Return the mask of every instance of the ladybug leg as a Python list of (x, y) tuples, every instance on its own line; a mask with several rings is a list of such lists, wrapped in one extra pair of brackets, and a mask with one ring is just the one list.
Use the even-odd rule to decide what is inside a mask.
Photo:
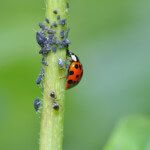
[(65, 76), (61, 77), (59, 77), (59, 79), (63, 79), (67, 77)]
[(65, 70), (67, 68), (63, 67), (65, 68), (60, 68), (60, 70)]
[(65, 59), (69, 61), (72, 62), (72, 59), (68, 58)]

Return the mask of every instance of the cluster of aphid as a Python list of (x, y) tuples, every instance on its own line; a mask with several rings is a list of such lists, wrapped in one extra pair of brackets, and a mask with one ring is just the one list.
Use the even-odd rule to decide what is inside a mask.
[[(68, 48), (71, 43), (67, 38), (68, 38), (68, 35), (70, 28), (67, 28), (67, 31), (61, 30), (59, 34), (61, 40), (57, 40), (57, 37), (55, 36), (56, 30), (53, 29), (59, 25), (63, 27), (64, 27), (66, 23), (66, 20), (64, 19), (61, 20), (61, 16), (59, 15), (58, 15), (57, 10), (54, 10), (53, 13), (57, 15), (56, 17), (57, 17), (58, 23), (54, 22), (50, 24), (50, 22), (47, 18), (46, 21), (46, 22), (49, 26), (49, 28), (41, 23), (39, 24), (40, 30), (40, 32), (36, 32), (36, 40), (39, 45), (41, 48), (42, 49), (38, 52), (43, 56), (42, 60), (42, 64), (46, 66), (48, 66), (48, 64), (45, 60), (45, 58), (51, 51), (56, 52), (57, 48), (59, 49), (66, 48), (67, 50), (67, 57), (69, 57), (70, 63), (68, 64), (67, 60), (65, 63), (66, 67), (64, 68), (68, 68), (68, 73), (66, 79), (66, 89), (72, 88), (73, 87), (78, 84), (82, 77), (83, 71), (82, 65), (79, 60), (77, 56), (74, 53), (70, 52)], [(59, 106), (57, 102), (56, 101), (56, 96), (54, 91), (50, 92), (50, 96), (52, 100), (54, 109), (57, 110), (59, 109)], [(39, 86), (41, 84), (43, 76), (44, 76), (45, 68), (44, 66), (43, 68), (42, 66), (40, 75), (38, 76), (36, 80), (36, 84)], [(34, 102), (34, 107), (36, 111), (38, 111), (40, 106), (41, 102), (39, 98), (37, 98)], [(64, 67), (64, 63), (62, 59), (63, 58), (58, 58), (58, 66), (62, 68)], [(67, 3), (67, 10), (69, 7), (69, 3)]]
[[(67, 39), (68, 37), (68, 35), (70, 28), (66, 28), (68, 29), (66, 31), (62, 30), (61, 30), (59, 34), (60, 34), (61, 40), (57, 40), (57, 37), (55, 36), (56, 32), (56, 30), (53, 30), (59, 25), (63, 27), (66, 25), (66, 19), (62, 19), (61, 21), (61, 16), (59, 15), (57, 15), (57, 11), (55, 10), (54, 9), (53, 13), (58, 16), (57, 17), (58, 22), (56, 24), (55, 20), (51, 25), (50, 22), (48, 19), (45, 20), (46, 22), (49, 26), (49, 28), (41, 23), (40, 22), (39, 26), (41, 30), (41, 31), (36, 33), (36, 39), (38, 44), (40, 45), (41, 49), (38, 53), (43, 55), (42, 63), (47, 66), (48, 64), (45, 62), (44, 57), (46, 57), (48, 53), (52, 51), (55, 52), (57, 51), (57, 47), (59, 49), (61, 49), (68, 46), (68, 45), (72, 43)], [(46, 36), (47, 35), (49, 36)]]

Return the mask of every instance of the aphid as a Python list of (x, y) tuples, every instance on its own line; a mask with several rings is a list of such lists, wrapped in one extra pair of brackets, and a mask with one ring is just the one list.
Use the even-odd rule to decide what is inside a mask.
[(39, 75), (36, 80), (36, 83), (37, 85), (41, 83), (42, 81), (42, 75)]
[[(44, 52), (43, 54), (42, 52), (42, 56), (45, 57), (47, 56), (48, 52)], [(44, 62), (43, 61), (43, 63), (44, 63)], [(46, 65), (46, 64), (45, 63), (45, 65)], [(47, 65), (48, 65), (48, 64), (47, 63)]]
[(61, 67), (65, 66), (64, 65), (62, 59), (63, 58), (58, 58), (58, 59), (57, 63), (58, 61), (58, 66)]
[(66, 60), (65, 62), (66, 68), (70, 67), (69, 66), (68, 62)]
[(36, 113), (39, 109), (41, 103), (39, 98), (37, 98), (34, 100), (34, 104), (33, 104), (36, 111)]
[(56, 14), (57, 14), (57, 10), (54, 10), (53, 13)]
[(56, 27), (57, 27), (57, 23), (55, 22), (53, 22), (53, 26)]
[(41, 67), (41, 75), (44, 76), (45, 72), (45, 67)]
[(55, 41), (55, 45), (58, 45), (60, 43), (57, 41)]
[(53, 40), (50, 38), (49, 37), (48, 43), (51, 45), (53, 45)]
[(50, 52), (51, 50), (49, 43), (47, 43), (46, 46), (45, 50), (46, 52)]
[(61, 49), (64, 47), (61, 45), (60, 44), (58, 48)]
[(46, 66), (48, 66), (48, 63), (44, 60), (44, 56), (42, 59), (42, 64)]
[(53, 24), (51, 24), (50, 27), (51, 29), (53, 26)]
[(59, 21), (59, 25), (62, 25), (64, 27), (66, 23), (66, 19), (61, 20)]
[(46, 61), (42, 61), (42, 64), (46, 66), (48, 66), (48, 63)]
[(43, 52), (42, 48), (39, 52), (39, 54), (42, 54)]
[(56, 52), (57, 48), (58, 47), (53, 46), (52, 48), (53, 52)]
[(62, 45), (63, 44), (62, 41), (58, 40), (58, 44)]
[(47, 33), (50, 34), (55, 34), (57, 32), (54, 30), (48, 30)]
[(72, 43), (67, 39), (66, 38), (65, 43), (68, 45)]
[(49, 19), (46, 18), (45, 21), (49, 24), (50, 23)]
[[(42, 49), (42, 53), (46, 52), (46, 47), (42, 47), (41, 51)], [(46, 43), (45, 45), (47, 45)]]
[(65, 46), (67, 46), (66, 42), (66, 38), (64, 37), (62, 41), (62, 45)]
[(74, 53), (67, 51), (67, 55), (70, 57), (71, 57), (70, 63), (71, 61), (71, 63), (69, 67), (68, 72), (66, 83), (66, 89), (72, 88), (73, 87), (79, 83), (82, 77), (83, 73), (83, 69), (82, 65), (79, 60), (79, 59)]
[[(46, 43), (46, 47), (43, 47), (39, 52), (39, 54), (42, 54), (45, 58), (47, 55), (49, 51), (50, 53), (50, 47), (48, 48)], [(48, 46), (49, 46), (49, 45), (48, 44)]]
[(53, 101), (53, 108), (56, 110), (60, 109), (59, 108), (59, 106), (57, 102), (56, 104), (55, 97), (55, 92), (51, 92), (50, 95)]
[(53, 44), (55, 44), (56, 46), (57, 40), (56, 42), (57, 37), (55, 36), (53, 36), (53, 41), (52, 39)]
[(66, 33), (66, 38), (68, 38), (68, 34), (70, 30), (70, 28), (68, 26)]
[(60, 33), (60, 37), (63, 38), (64, 36), (64, 30), (61, 30)]
[(39, 23), (39, 27), (43, 30), (48, 30), (48, 28), (44, 25), (41, 23)]
[(58, 21), (60, 19), (60, 15), (58, 15), (57, 18)]
[(67, 8), (69, 8), (69, 2), (67, 2)]
[(42, 47), (44, 47), (44, 46), (47, 41), (47, 37), (43, 34), (39, 32), (36, 32), (36, 40), (38, 44)]

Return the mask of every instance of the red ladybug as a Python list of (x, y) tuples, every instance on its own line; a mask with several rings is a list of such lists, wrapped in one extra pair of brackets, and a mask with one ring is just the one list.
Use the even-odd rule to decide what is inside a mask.
[(66, 89), (72, 88), (73, 87), (77, 85), (80, 81), (82, 77), (83, 73), (83, 69), (82, 65), (79, 60), (77, 56), (73, 53), (68, 51), (67, 54), (70, 58), (71, 57), (70, 63), (71, 61), (71, 63), (69, 67), (68, 72), (66, 83)]

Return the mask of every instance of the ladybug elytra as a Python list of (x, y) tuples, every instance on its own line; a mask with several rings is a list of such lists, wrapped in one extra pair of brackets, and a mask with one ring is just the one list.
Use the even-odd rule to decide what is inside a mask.
[(68, 51), (67, 54), (71, 59), (70, 61), (71, 63), (69, 67), (68, 72), (66, 83), (66, 89), (69, 89), (77, 85), (80, 81), (82, 77), (83, 73), (83, 69), (82, 65), (79, 60), (79, 58), (73, 53)]

